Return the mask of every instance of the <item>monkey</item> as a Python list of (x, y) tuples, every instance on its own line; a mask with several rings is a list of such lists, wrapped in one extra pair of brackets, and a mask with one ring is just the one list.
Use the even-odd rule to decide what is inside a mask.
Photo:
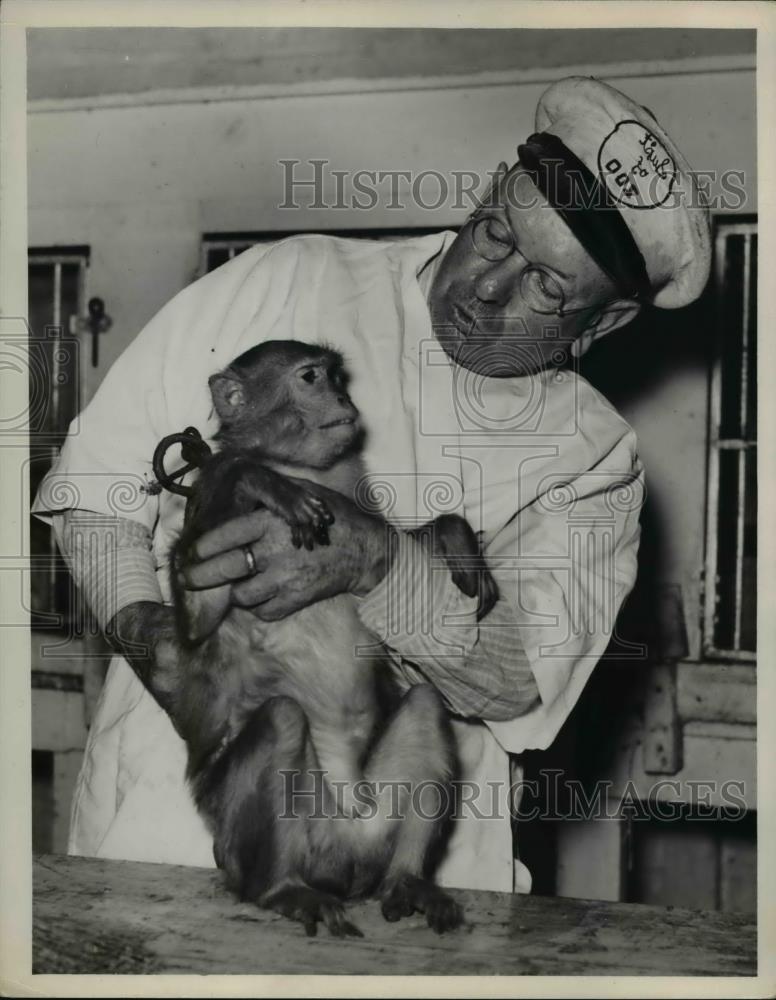
[[(323, 599), (279, 621), (266, 622), (230, 602), (230, 586), (187, 591), (180, 576), (199, 536), (227, 520), (264, 506), (288, 523), (294, 546), (328, 545), (332, 516), (319, 485), (352, 498), (363, 473), (364, 428), (348, 392), (348, 375), (339, 352), (297, 341), (269, 341), (251, 348), (208, 381), (220, 426), (215, 438), (219, 447), (200, 470), (170, 562), (177, 637), (157, 645), (166, 709), (188, 749), (187, 777), (196, 804), (214, 837), (214, 859), (239, 897), (298, 921), (311, 936), (322, 922), (333, 936), (362, 936), (346, 916), (345, 902), (377, 895), (387, 921), (421, 910), (431, 928), (440, 933), (458, 927), (463, 917), (460, 906), (428, 876), (434, 852), (444, 836), (445, 814), (430, 820), (411, 797), (420, 782), (448, 789), (457, 766), (450, 720), (439, 691), (429, 683), (411, 686), (390, 715), (381, 711), (380, 691), (387, 678), (382, 646), (358, 619), (355, 599), (348, 593)], [(481, 544), (465, 518), (445, 514), (419, 530), (431, 533), (434, 552), (445, 559), (459, 589), (479, 600), (478, 617), (483, 617), (498, 598), (497, 586), (479, 557)]]

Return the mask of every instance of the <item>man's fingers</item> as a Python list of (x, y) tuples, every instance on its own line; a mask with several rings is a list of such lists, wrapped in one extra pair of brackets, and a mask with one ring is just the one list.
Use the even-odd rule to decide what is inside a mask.
[(251, 610), (255, 616), (260, 620), (266, 622), (280, 621), (292, 613), (300, 609), (296, 607), (288, 607), (282, 600), (275, 598), (257, 606)]
[(279, 588), (277, 582), (270, 576), (264, 576), (260, 574), (234, 584), (232, 588), (232, 603), (240, 607), (247, 608), (253, 608), (273, 599), (277, 595)]
[[(203, 562), (191, 564), (184, 569), (182, 573), (185, 586), (189, 589), (196, 590), (209, 588), (242, 579), (248, 576), (251, 571), (244, 549), (240, 547), (227, 552), (223, 552)], [(266, 566), (266, 561), (252, 548), (256, 573), (261, 573)]]
[(232, 601), (234, 605), (249, 609), (259, 619), (265, 621), (274, 621), (279, 620), (300, 609), (306, 605), (305, 595), (287, 586), (284, 572), (270, 566), (265, 573), (235, 583), (232, 587)]
[(266, 529), (267, 518), (272, 516), (267, 510), (259, 510), (231, 519), (218, 527), (203, 534), (193, 545), (193, 554), (195, 559), (203, 561), (222, 554), (229, 554), (229, 551), (261, 539)]

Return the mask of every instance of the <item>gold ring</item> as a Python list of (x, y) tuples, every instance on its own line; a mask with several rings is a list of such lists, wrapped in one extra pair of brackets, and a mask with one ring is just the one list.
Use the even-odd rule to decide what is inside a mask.
[(255, 559), (250, 546), (245, 544), (242, 549), (245, 559), (249, 575), (255, 575), (258, 571)]

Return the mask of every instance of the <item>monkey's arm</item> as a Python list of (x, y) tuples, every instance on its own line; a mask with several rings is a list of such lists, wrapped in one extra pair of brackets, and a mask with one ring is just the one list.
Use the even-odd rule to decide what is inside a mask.
[[(643, 470), (634, 452), (632, 434), (589, 475), (583, 473), (561, 497), (541, 497), (512, 517), (490, 538), (485, 554), (502, 596), (491, 613), (480, 623), (476, 643), (472, 625), (455, 625), (456, 604), (445, 593), (445, 573), (438, 582), (419, 578), (427, 594), (420, 638), (405, 635), (411, 626), (401, 630), (403, 609), (414, 602), (406, 597), (390, 602), (390, 579), (366, 600), (361, 618), (372, 628), (382, 619), (396, 630), (386, 633), (393, 648), (405, 657), (401, 669), (412, 683), (424, 677), (436, 685), (453, 705), (452, 674), (460, 681), (462, 715), (472, 692), (476, 699), (476, 684), (465, 691), (469, 664), (476, 662), (476, 676), (489, 677), (492, 700), (472, 713), (501, 726), (499, 740), (516, 753), (527, 747), (549, 744), (612, 637), (619, 608), (635, 582), (640, 509), (643, 498)], [(523, 687), (539, 697), (516, 712), (509, 707), (510, 693)], [(405, 580), (393, 586), (398, 596), (418, 592), (412, 573), (405, 569)], [(464, 655), (453, 655), (443, 647), (446, 635), (448, 643), (458, 641)], [(391, 576), (406, 563), (396, 560)]]
[(313, 492), (305, 487), (302, 481), (281, 474), (263, 465), (253, 462), (243, 469), (237, 486), (241, 511), (251, 511), (261, 504), (289, 524), (293, 544), (297, 547), (303, 545), (311, 550), (316, 543), (329, 544), (328, 527), (333, 518), (325, 502)]
[[(309, 549), (294, 547), (288, 523), (269, 511), (262, 509), (230, 520), (200, 537), (192, 546), (194, 560), (182, 568), (186, 586), (194, 590), (216, 587), (228, 583), (232, 585), (232, 600), (237, 605), (253, 609), (256, 616), (268, 621), (280, 619), (319, 600), (347, 592), (361, 597), (370, 592), (387, 573), (392, 557), (391, 540), (396, 534), (382, 518), (364, 512), (344, 496), (316, 485), (315, 489), (324, 499), (334, 519), (329, 528), (330, 544)], [(244, 546), (250, 546), (257, 569), (256, 575), (247, 578)]]
[(422, 539), (401, 532), (391, 570), (381, 583), (360, 604), (359, 613), (364, 624), (384, 641), (394, 655), (394, 661), (401, 676), (409, 684), (430, 682), (438, 689), (451, 709), (463, 717), (501, 721), (516, 718), (528, 711), (539, 701), (539, 691), (515, 623), (518, 613), (508, 600), (501, 598), (481, 622), (476, 620), (477, 598), (467, 597), (453, 582), (450, 571), (436, 559)]
[(187, 522), (177, 549), (184, 549), (205, 532), (215, 528), (230, 518), (252, 512), (263, 505), (290, 525), (294, 545), (312, 548), (315, 543), (328, 544), (327, 528), (333, 518), (324, 500), (314, 492), (314, 484), (278, 473), (264, 464), (249, 452), (218, 453), (202, 468), (187, 516)]

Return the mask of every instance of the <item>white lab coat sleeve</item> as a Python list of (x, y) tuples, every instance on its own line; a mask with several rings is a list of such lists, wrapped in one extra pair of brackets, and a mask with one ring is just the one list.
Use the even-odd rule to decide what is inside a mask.
[(507, 721), (493, 721), (486, 723), (504, 749), (513, 753), (550, 746), (614, 634), (617, 613), (635, 581), (639, 535), (639, 516), (644, 496), (644, 475), (632, 430), (622, 421), (623, 432), (611, 448), (590, 470), (571, 476), (558, 476), (533, 502), (518, 513), (490, 540), (485, 552), (502, 594), (514, 610), (514, 634), (526, 652), (540, 693), (540, 702), (523, 716)]

